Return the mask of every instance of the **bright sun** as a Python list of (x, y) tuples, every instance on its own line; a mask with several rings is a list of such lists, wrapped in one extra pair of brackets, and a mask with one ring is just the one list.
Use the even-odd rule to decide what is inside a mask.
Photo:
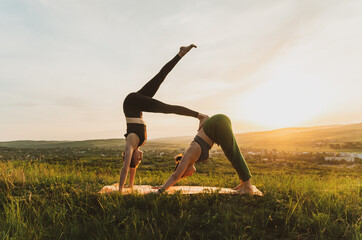
[(295, 126), (306, 121), (319, 116), (325, 112), (328, 105), (327, 96), (322, 95), (327, 91), (323, 91), (323, 86), (311, 78), (307, 78), (303, 75), (303, 79), (295, 79), (291, 80), (287, 78), (279, 76), (279, 79), (270, 79), (266, 82), (255, 87), (249, 91), (238, 95), (234, 101), (236, 104), (237, 113), (239, 119), (266, 127), (277, 128)]

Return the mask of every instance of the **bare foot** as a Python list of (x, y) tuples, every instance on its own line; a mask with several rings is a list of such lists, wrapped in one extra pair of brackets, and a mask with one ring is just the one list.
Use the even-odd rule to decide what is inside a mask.
[(240, 184), (233, 188), (233, 190), (238, 190), (242, 188), (243, 187), (243, 183), (240, 183)]
[(237, 186), (233, 188), (235, 191), (236, 189), (239, 194), (248, 194), (253, 195), (253, 190), (250, 179), (248, 181), (242, 182)]
[(245, 187), (247, 186), (243, 187), (238, 190), (237, 191), (238, 194), (244, 194), (253, 195), (253, 189), (250, 187)]
[(197, 48), (197, 46), (193, 44), (192, 44), (188, 46), (184, 46), (180, 47), (180, 50), (178, 54), (181, 58), (182, 57), (193, 48), (195, 48), (193, 47)]
[(204, 123), (204, 122), (210, 117), (204, 114), (199, 113), (197, 117), (200, 121), (198, 130), (200, 130)]

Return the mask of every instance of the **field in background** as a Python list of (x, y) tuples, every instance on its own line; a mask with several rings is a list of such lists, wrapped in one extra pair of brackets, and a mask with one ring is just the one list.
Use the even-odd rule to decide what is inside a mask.
[[(336, 125), (320, 126), (314, 127), (286, 128), (269, 131), (259, 132), (253, 132), (236, 134), (236, 138), (238, 142), (242, 147), (247, 148), (268, 149), (269, 150), (275, 149), (281, 151), (298, 151), (303, 152), (307, 151), (320, 152), (362, 152), (362, 123), (356, 123), (358, 124)], [(21, 148), (55, 148), (94, 147), (115, 148), (124, 146), (124, 139), (99, 139), (97, 140), (73, 141), (22, 141), (0, 142), (0, 147)], [(165, 138), (149, 140), (146, 146), (156, 146), (161, 144), (165, 146), (180, 146), (187, 147), (194, 136), (186, 136), (184, 137)]]
[[(360, 163), (341, 163), (326, 166), (317, 158), (307, 158), (303, 156), (296, 156), (290, 159), (263, 160), (244, 152), (253, 176), (252, 182), (265, 193), (264, 197), (214, 194), (186, 195), (136, 195), (123, 196), (118, 194), (100, 195), (96, 193), (102, 187), (118, 181), (121, 164), (121, 142), (115, 140), (115, 146), (92, 147), (81, 145), (77, 147), (39, 148), (20, 149), (16, 148), (0, 148), (0, 239), (169, 239), (334, 239), (361, 239), (361, 182), (360, 173), (362, 169)], [(161, 185), (172, 172), (174, 166), (173, 157), (185, 146), (170, 142), (168, 145), (151, 142), (145, 146), (144, 159), (139, 167), (135, 184)], [(233, 187), (238, 184), (237, 175), (223, 154), (215, 151), (208, 162), (197, 165), (197, 172), (191, 177), (182, 180), (179, 184)]]

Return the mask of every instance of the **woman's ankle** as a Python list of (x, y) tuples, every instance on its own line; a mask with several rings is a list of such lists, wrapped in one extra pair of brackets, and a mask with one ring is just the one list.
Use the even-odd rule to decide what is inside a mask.
[(197, 46), (193, 44), (192, 44), (188, 46), (184, 46), (180, 47), (180, 49), (178, 55), (179, 56), (182, 58), (187, 53), (193, 48), (195, 48), (193, 47), (197, 48)]

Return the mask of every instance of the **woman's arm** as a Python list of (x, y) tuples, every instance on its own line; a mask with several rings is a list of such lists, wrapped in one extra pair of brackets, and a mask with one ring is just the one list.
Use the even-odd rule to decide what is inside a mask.
[(197, 143), (193, 142), (188, 149), (187, 149), (185, 154), (181, 160), (179, 165), (174, 173), (172, 174), (161, 188), (162, 190), (166, 190), (172, 186), (179, 181), (189, 167), (193, 167), (193, 165), (199, 157), (201, 153), (201, 149), (199, 145)]
[[(119, 192), (121, 193), (123, 189), (128, 173), (129, 168), (131, 161), (133, 152), (137, 147), (139, 140), (138, 136), (135, 134), (132, 133), (127, 136), (126, 141), (125, 152), (123, 166), (121, 170), (120, 177), (119, 188)], [(133, 174), (133, 178), (132, 181), (134, 179), (134, 175)]]
[(130, 168), (129, 173), (129, 187), (131, 187), (132, 189), (134, 182), (134, 180), (136, 173), (137, 168), (136, 167), (134, 168)]
[(199, 121), (199, 126), (198, 131), (201, 130), (202, 127), (204, 123), (204, 122), (210, 117), (204, 114), (199, 113), (197, 118), (198, 118), (200, 122)]

